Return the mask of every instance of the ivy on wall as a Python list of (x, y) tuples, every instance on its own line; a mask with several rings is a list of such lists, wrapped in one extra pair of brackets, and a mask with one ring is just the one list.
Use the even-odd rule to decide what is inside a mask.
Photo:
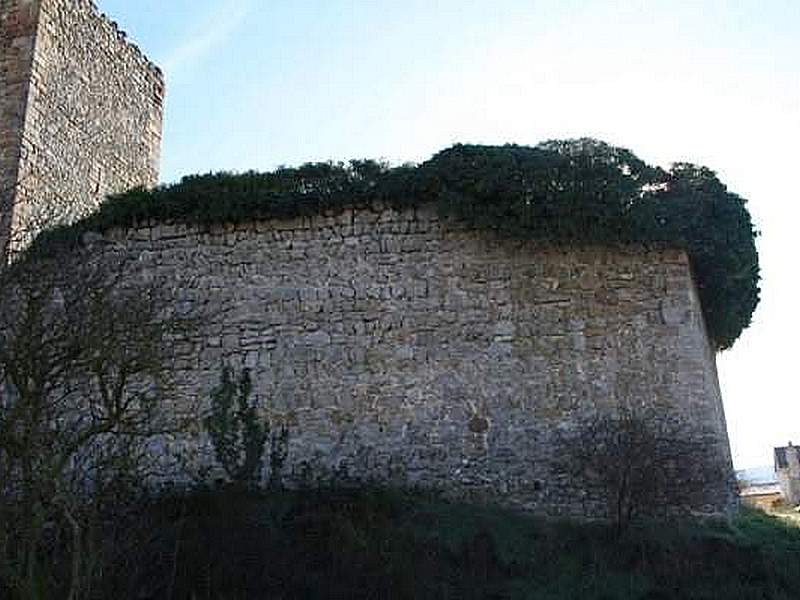
[(686, 250), (691, 258), (709, 335), (717, 349), (729, 348), (749, 324), (759, 298), (759, 269), (753, 225), (743, 199), (729, 191), (708, 168), (680, 162), (667, 171), (646, 164), (630, 151), (590, 139), (548, 141), (534, 147), (511, 145), (502, 146), (454, 145), (421, 164), (394, 167), (368, 160), (339, 163), (316, 163), (264, 173), (222, 173), (186, 177), (179, 183), (150, 190), (135, 189), (107, 200), (94, 215), (70, 226), (57, 228), (40, 237), (34, 245), (34, 253), (79, 243), (83, 232), (134, 226), (151, 220), (205, 224), (312, 215), (380, 201), (399, 208), (434, 202), (442, 215), (510, 237), (564, 245), (662, 244)]

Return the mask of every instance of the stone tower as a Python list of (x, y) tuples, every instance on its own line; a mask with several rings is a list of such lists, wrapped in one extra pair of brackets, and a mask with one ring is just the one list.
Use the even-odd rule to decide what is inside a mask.
[(138, 186), (152, 186), (157, 184), (165, 84), (160, 70), (129, 42), (113, 22), (99, 14), (92, 0), (0, 0), (0, 255), (5, 260), (10, 253), (21, 248), (45, 226), (74, 220), (93, 210), (106, 195)]
[(790, 441), (788, 446), (774, 448), (775, 467), (775, 472), (778, 479), (783, 497), (786, 503), (790, 506), (795, 506), (800, 504), (800, 447), (795, 446)]

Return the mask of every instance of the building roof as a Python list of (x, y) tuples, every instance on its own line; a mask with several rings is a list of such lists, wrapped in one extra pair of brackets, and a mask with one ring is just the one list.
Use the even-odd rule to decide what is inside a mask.
[(771, 483), (769, 484), (753, 485), (746, 487), (741, 490), (739, 495), (742, 497), (763, 496), (776, 494), (781, 495), (781, 490), (780, 485), (776, 483)]

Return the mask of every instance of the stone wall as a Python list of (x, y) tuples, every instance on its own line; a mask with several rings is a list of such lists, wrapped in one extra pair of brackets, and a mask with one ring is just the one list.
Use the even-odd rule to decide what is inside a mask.
[(0, 0), (0, 257), (4, 256), (4, 250), (13, 218), (12, 210), (18, 177), (22, 135), (32, 62), (38, 11), (38, 6), (35, 2), (16, 0)]
[[(558, 437), (584, 418), (626, 403), (648, 407), (675, 421), (704, 444), (701, 460), (723, 466), (723, 476), (702, 483), (692, 508), (706, 512), (725, 511), (734, 504), (730, 456), (717, 376), (687, 258), (682, 252), (660, 249), (556, 249), (502, 239), (440, 222), (432, 206), (398, 212), (375, 205), (330, 216), (207, 227), (159, 224), (106, 234), (131, 252), (141, 276), (173, 292), (175, 311), (198, 318), (196, 330), (174, 343), (174, 370), (182, 401), (208, 403), (209, 391), (218, 383), (222, 365), (251, 369), (261, 409), (290, 428), (290, 452), (283, 479), (291, 484), (335, 478), (344, 481), (376, 481), (439, 488), (458, 498), (494, 500), (548, 514), (599, 514), (604, 510), (581, 482), (564, 474)], [(198, 463), (212, 461), (207, 442), (191, 450)]]
[[(8, 222), (5, 235), (0, 234), (0, 248), (5, 245), (3, 238), (14, 238), (14, 246), (23, 243), (45, 225), (71, 221), (92, 211), (106, 195), (138, 186), (151, 186), (157, 184), (164, 90), (163, 75), (125, 37), (116, 25), (98, 13), (91, 0), (3, 0), (1, 16), (6, 27), (15, 31), (14, 49), (32, 49), (32, 56), (14, 72), (21, 86), (25, 87), (24, 114), (19, 114), (19, 94), (7, 85), (0, 87), (0, 96), (7, 87), (13, 94), (18, 118), (9, 124), (14, 127), (11, 160), (17, 159), (17, 165), (3, 174), (4, 181), (14, 177), (13, 224)], [(3, 63), (11, 62), (8, 51), (4, 50)]]

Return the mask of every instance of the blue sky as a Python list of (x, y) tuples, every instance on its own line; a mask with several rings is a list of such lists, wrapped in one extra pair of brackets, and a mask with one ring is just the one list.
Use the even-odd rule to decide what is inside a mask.
[(185, 174), (218, 170), (265, 170), (309, 161), (371, 157), (399, 162), (419, 161), (456, 142), (534, 144), (545, 139), (590, 136), (629, 148), (646, 161), (666, 166), (675, 160), (697, 162), (715, 169), (731, 190), (750, 200), (749, 208), (762, 235), (758, 241), (762, 267), (762, 301), (751, 327), (731, 350), (717, 357), (736, 467), (770, 463), (772, 446), (800, 441), (800, 399), (793, 370), (800, 367), (793, 349), (800, 339), (797, 233), (800, 211), (794, 179), (798, 173), (800, 129), (800, 3), (796, 0), (666, 0), (662, 1), (370, 0), (97, 0), (101, 10), (119, 22), (137, 44), (165, 70), (168, 83), (161, 179), (170, 182)]

